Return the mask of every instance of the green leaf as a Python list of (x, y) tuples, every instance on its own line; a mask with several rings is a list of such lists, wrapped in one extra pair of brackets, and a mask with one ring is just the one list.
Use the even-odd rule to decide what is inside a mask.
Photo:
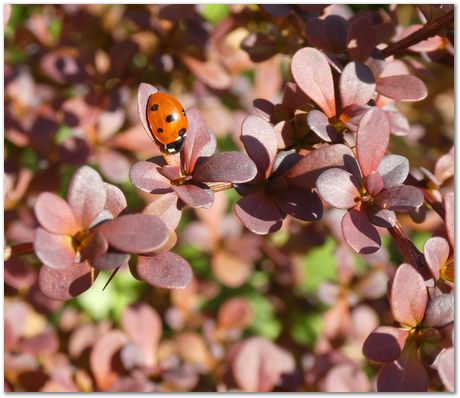
[(72, 135), (72, 131), (71, 128), (65, 125), (61, 125), (63, 126), (60, 126), (55, 136), (55, 140), (56, 144), (59, 144), (66, 140), (66, 139)]
[(57, 38), (59, 37), (61, 32), (62, 26), (61, 20), (57, 18), (54, 18), (50, 23), (48, 28), (50, 33), (52, 37)]
[(313, 313), (303, 314), (297, 313), (294, 318), (294, 320), (291, 329), (291, 335), (292, 339), (298, 343), (309, 347), (313, 347), (315, 343), (318, 338), (322, 333), (323, 329), (323, 313)]
[(254, 291), (244, 296), (249, 302), (254, 312), (253, 320), (248, 329), (249, 334), (253, 335), (262, 336), (272, 340), (275, 340), (279, 335), (282, 328), (282, 324), (279, 319), (277, 319), (274, 307), (267, 297), (258, 292)]
[(214, 25), (216, 25), (223, 20), (228, 16), (230, 12), (230, 8), (228, 4), (203, 4), (201, 14), (207, 21)]
[(304, 259), (303, 276), (303, 280), (298, 289), (300, 293), (311, 293), (315, 292), (321, 283), (326, 281), (330, 281), (334, 282), (337, 281), (337, 277), (335, 251), (337, 245), (335, 240), (331, 237), (328, 237), (322, 246), (311, 249)]
[(413, 234), (412, 239), (413, 242), (417, 249), (423, 252), (424, 246), (426, 242), (431, 236), (431, 234), (427, 232), (417, 232)]

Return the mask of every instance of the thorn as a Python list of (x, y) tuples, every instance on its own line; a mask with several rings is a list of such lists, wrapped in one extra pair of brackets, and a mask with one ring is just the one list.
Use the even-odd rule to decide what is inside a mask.
[(121, 267), (117, 267), (117, 269), (116, 267), (110, 276), (108, 280), (104, 286), (102, 290), (103, 292), (105, 289), (114, 277), (116, 273), (117, 273), (120, 268)]

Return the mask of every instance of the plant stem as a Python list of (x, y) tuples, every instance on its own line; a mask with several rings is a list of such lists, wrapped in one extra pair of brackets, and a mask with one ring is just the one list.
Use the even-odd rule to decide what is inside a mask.
[(218, 192), (226, 190), (233, 188), (233, 184), (231, 183), (207, 183), (207, 185), (211, 188), (213, 192)]
[(426, 268), (426, 265), (423, 253), (420, 252), (414, 244), (411, 239), (404, 230), (399, 222), (397, 220), (396, 225), (388, 229), (394, 240), (399, 249), (403, 255), (406, 262), (415, 266), (420, 269)]
[(23, 255), (31, 254), (34, 252), (33, 243), (34, 242), (26, 242), (28, 243), (23, 243), (11, 246), (6, 246), (4, 250), (4, 261), (6, 261), (15, 257)]
[(454, 21), (454, 10), (451, 10), (441, 17), (433, 21), (428, 23), (421, 28), (410, 35), (396, 42), (391, 44), (382, 51), (385, 57), (388, 57), (394, 55), (399, 55), (405, 51), (408, 48), (413, 45), (431, 37)]
[(407, 179), (407, 183), (421, 189), (424, 195), (425, 200), (438, 215), (445, 221), (445, 211), (443, 203), (439, 202), (437, 198), (433, 195), (430, 189), (422, 182), (417, 180), (410, 172)]

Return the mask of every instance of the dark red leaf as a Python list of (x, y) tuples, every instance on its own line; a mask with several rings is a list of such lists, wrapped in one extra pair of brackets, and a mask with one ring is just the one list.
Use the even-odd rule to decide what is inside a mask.
[(119, 188), (112, 184), (104, 183), (105, 189), (106, 187), (107, 197), (105, 207), (114, 217), (118, 216), (121, 212), (127, 208), (127, 202), (125, 197), (123, 193)]
[(367, 193), (373, 196), (377, 195), (383, 188), (384, 187), (384, 183), (382, 177), (378, 171), (372, 171), (371, 173), (364, 178), (364, 184), (366, 188)]
[(69, 300), (81, 294), (90, 288), (94, 282), (93, 277), (93, 270), (86, 261), (79, 264), (75, 264), (70, 267), (63, 269), (54, 269), (43, 265), (40, 270), (39, 275), (39, 287), (43, 294), (52, 299), (57, 300)]
[(354, 207), (359, 200), (360, 196), (358, 189), (359, 185), (354, 176), (347, 171), (337, 168), (332, 168), (324, 172), (318, 177), (316, 185), (318, 192), (322, 199), (334, 207), (344, 209), (348, 209)]
[(59, 348), (59, 341), (54, 330), (51, 329), (35, 335), (31, 337), (26, 338), (20, 342), (19, 350), (23, 352), (28, 353), (35, 355), (51, 355), (56, 352)]
[(279, 348), (272, 342), (262, 337), (252, 337), (245, 341), (237, 353), (232, 365), (233, 375), (238, 386), (245, 392), (266, 392), (271, 391), (280, 380), (283, 373), (292, 373), (295, 369), (295, 363), (293, 357), (287, 352)]
[(445, 220), (447, 233), (451, 246), (454, 247), (455, 243), (454, 237), (455, 229), (455, 207), (454, 192), (447, 192), (444, 197), (444, 204), (445, 208), (446, 216)]
[(318, 110), (313, 110), (308, 113), (307, 120), (308, 125), (313, 132), (319, 137), (325, 141), (330, 142), (336, 138), (337, 134), (335, 128), (331, 125), (327, 116), (322, 112)]
[(437, 160), (434, 173), (437, 179), (441, 181), (445, 181), (454, 175), (455, 167), (455, 156), (454, 147), (452, 147), (450, 151), (446, 154), (442, 156)]
[(209, 60), (204, 62), (196, 58), (185, 55), (185, 52), (181, 52), (179, 55), (182, 61), (191, 71), (197, 78), (210, 87), (217, 90), (223, 90), (228, 89), (232, 82), (232, 77), (223, 65), (218, 60)]
[(385, 209), (380, 209), (375, 206), (373, 206), (368, 209), (368, 214), (370, 222), (375, 225), (385, 228), (390, 228), (395, 225), (397, 220), (396, 215), (393, 211)]
[(360, 392), (369, 392), (371, 386), (368, 378), (364, 372), (355, 364), (349, 363), (343, 363), (345, 364), (340, 364), (332, 368), (327, 375), (324, 382), (324, 392), (335, 392), (339, 393)]
[(102, 234), (98, 232), (93, 232), (83, 241), (80, 248), (81, 260), (84, 261), (88, 260), (91, 263), (106, 253), (108, 249), (108, 242)]
[(149, 253), (159, 249), (168, 241), (168, 230), (164, 223), (156, 217), (145, 214), (131, 214), (122, 216), (112, 220), (108, 221), (97, 227), (97, 231), (103, 234), (111, 247), (126, 253)]
[(376, 89), (378, 92), (386, 97), (399, 101), (419, 101), (425, 99), (427, 96), (427, 89), (422, 80), (417, 77), (410, 75), (392, 75), (394, 76), (379, 77), (376, 82), (377, 84)]
[(106, 203), (107, 194), (101, 177), (95, 170), (87, 166), (83, 166), (73, 175), (68, 189), (67, 198), (77, 222), (84, 228), (88, 227), (98, 214), (103, 210)]
[(309, 47), (298, 50), (292, 58), (291, 68), (294, 79), (299, 86), (324, 112), (329, 117), (335, 116), (336, 112), (334, 89), (334, 85), (330, 67), (326, 57), (318, 50), (314, 48)]
[(268, 177), (271, 173), (277, 150), (277, 138), (276, 133), (271, 124), (259, 117), (255, 116), (247, 116), (242, 125), (241, 140), (248, 155), (256, 165), (259, 172), (263, 177)]
[(350, 209), (344, 216), (341, 223), (341, 227), (344, 239), (350, 246), (355, 251), (362, 254), (370, 254), (375, 252), (381, 247), (381, 240), (377, 229), (370, 223), (367, 215), (364, 210), (354, 209)]
[(41, 226), (49, 232), (60, 235), (73, 235), (79, 230), (79, 226), (76, 221), (71, 208), (67, 203), (67, 202), (55, 194), (47, 192), (42, 192), (37, 198), (34, 208), (35, 214)]
[(340, 82), (339, 87), (342, 108), (345, 108), (351, 105), (356, 105), (361, 106), (366, 105), (373, 96), (375, 91), (375, 81), (371, 70), (364, 64), (357, 62), (350, 62), (345, 67), (340, 77)]
[(128, 262), (130, 258), (129, 254), (114, 251), (110, 251), (99, 257), (91, 260), (91, 266), (97, 269), (102, 270), (111, 270), (120, 267)]
[(450, 249), (447, 240), (442, 237), (432, 237), (425, 242), (424, 249), (424, 254), (426, 261), (435, 280), (438, 280), (439, 278), (440, 267), (444, 265), (449, 257), (449, 253)]
[(171, 252), (155, 254), (154, 256), (139, 256), (136, 271), (138, 277), (150, 284), (157, 287), (170, 289), (183, 288), (187, 287), (192, 279), (193, 276), (191, 267), (185, 259)]
[(139, 189), (145, 192), (157, 194), (162, 194), (166, 193), (171, 192), (171, 185), (169, 180), (159, 173), (159, 166), (154, 163), (147, 161), (136, 162), (131, 168), (130, 171), (130, 179), (133, 184)]
[(107, 179), (116, 183), (122, 183), (128, 180), (130, 167), (131, 164), (127, 158), (119, 152), (114, 150), (106, 150), (98, 153), (97, 158), (100, 168), (102, 175), (107, 178)]
[(202, 114), (195, 108), (187, 109), (187, 117), (189, 126), (187, 133), (187, 138), (181, 153), (181, 159), (183, 164), (185, 165), (187, 174), (191, 175), (194, 169), (197, 160), (199, 156), (203, 156), (202, 152), (208, 147), (213, 147), (213, 136)]
[(357, 155), (362, 174), (365, 176), (376, 170), (384, 156), (388, 145), (390, 133), (389, 125), (387, 117), (384, 111), (376, 107), (372, 107), (362, 118), (358, 128), (356, 141)]
[(385, 188), (389, 188), (398, 185), (402, 184), (406, 179), (409, 173), (409, 164), (408, 159), (404, 157), (399, 155), (392, 154), (390, 155), (384, 156), (377, 169), (382, 177)]
[(159, 168), (158, 167), (158, 172), (169, 180), (173, 181), (178, 179), (182, 177), (182, 173), (179, 166), (167, 165), (165, 165)]
[(331, 53), (337, 53), (343, 50), (346, 45), (346, 41), (348, 22), (342, 17), (338, 15), (329, 15), (325, 18), (309, 18), (305, 26), (305, 32), (309, 43), (314, 46)]
[(424, 202), (424, 196), (422, 191), (415, 187), (407, 185), (400, 185), (391, 187), (380, 192), (375, 198), (375, 204), (381, 208), (396, 211), (407, 211), (419, 208)]
[(404, 347), (407, 338), (409, 334), (409, 330), (386, 326), (381, 326), (376, 329), (368, 336), (363, 345), (363, 353), (369, 360), (377, 362), (391, 362), (398, 359)]
[(274, 104), (271, 102), (265, 99), (261, 98), (258, 98), (253, 101), (253, 105), (255, 110), (257, 114), (265, 120), (270, 122), (271, 116), (273, 113)]
[(320, 199), (317, 193), (308, 190), (292, 189), (288, 189), (276, 196), (276, 201), (280, 208), (286, 213), (298, 219), (306, 221), (316, 221), (322, 218), (323, 211), (323, 207)]
[(152, 138), (151, 133), (147, 119), (147, 105), (149, 97), (159, 91), (157, 88), (147, 83), (141, 83), (138, 88), (137, 101), (138, 109), (138, 113), (140, 121), (146, 132), (149, 137)]
[(404, 263), (398, 267), (393, 280), (390, 295), (390, 302), (393, 315), (396, 321), (408, 326), (414, 327), (422, 321), (425, 313), (428, 297), (426, 286), (423, 278), (411, 265)]
[(35, 270), (30, 264), (18, 257), (16, 257), (4, 262), (4, 279), (5, 283), (17, 289), (27, 289), (31, 287), (36, 280), (37, 275)]
[(264, 192), (258, 191), (241, 198), (236, 204), (234, 208), (235, 213), (240, 220), (248, 229), (257, 234), (264, 235), (276, 231), (281, 228), (283, 217), (279, 208)]
[(178, 206), (178, 196), (174, 193), (169, 193), (160, 195), (143, 210), (143, 214), (149, 214), (157, 217), (165, 223), (169, 228), (174, 229), (178, 226), (181, 218), (181, 211)]
[(145, 303), (139, 302), (141, 303), (132, 304), (123, 311), (122, 318), (122, 324), (124, 329), (127, 333), (131, 340), (141, 347), (145, 360), (145, 364), (150, 367), (154, 365), (156, 360), (156, 349), (161, 336), (162, 328), (162, 324), (161, 319), (155, 310), (150, 306)]
[(396, 392), (400, 393), (407, 392), (426, 392), (428, 389), (428, 384), (429, 382), (427, 373), (418, 356), (417, 351), (411, 347), (405, 349), (400, 357), (397, 361), (384, 365), (378, 376), (377, 383), (377, 388), (379, 392)]
[(442, 327), (454, 321), (455, 310), (454, 309), (454, 304), (455, 299), (454, 294), (441, 294), (432, 298), (429, 302), (426, 311), (423, 323), (424, 326), (429, 327), (435, 327), (437, 328)]
[(363, 17), (357, 18), (350, 24), (347, 35), (347, 50), (352, 60), (365, 62), (371, 54), (377, 43), (377, 39), (375, 30), (369, 19), (370, 18)]
[(212, 190), (207, 187), (209, 186), (199, 182), (192, 184), (188, 184), (173, 186), (173, 189), (181, 200), (187, 205), (191, 207), (197, 208), (201, 207), (203, 208), (207, 208), (211, 207), (214, 201), (214, 194)]
[(76, 254), (72, 244), (72, 238), (69, 236), (53, 234), (41, 228), (37, 228), (35, 231), (34, 246), (34, 251), (38, 258), (45, 264), (52, 268), (59, 269), (63, 269), (71, 266), (75, 261)]
[(309, 153), (297, 162), (290, 170), (286, 172), (285, 177), (289, 184), (301, 188), (314, 188), (318, 177), (327, 169), (333, 167), (344, 167), (350, 163), (354, 163), (354, 156), (352, 151), (347, 146), (340, 144), (336, 144), (319, 148)]
[(250, 323), (253, 317), (253, 311), (248, 301), (243, 298), (236, 297), (225, 301), (219, 309), (217, 320), (218, 326), (223, 329), (243, 329), (247, 327)]
[(257, 175), (257, 168), (253, 161), (246, 155), (240, 152), (225, 152), (221, 153), (217, 153), (209, 157), (199, 159), (193, 173), (193, 178), (195, 181), (206, 182), (224, 182), (243, 183), (251, 180)]
[(438, 372), (439, 376), (447, 390), (451, 392), (455, 392), (455, 354), (454, 347), (449, 347), (451, 348), (446, 349), (441, 352), (436, 360), (436, 365)]

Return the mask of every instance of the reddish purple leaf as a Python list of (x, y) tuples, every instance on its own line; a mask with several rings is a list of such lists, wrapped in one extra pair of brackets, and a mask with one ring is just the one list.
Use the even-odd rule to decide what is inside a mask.
[(156, 359), (155, 355), (158, 343), (160, 339), (162, 331), (162, 324), (161, 319), (155, 310), (150, 306), (145, 303), (139, 302), (141, 303), (132, 304), (123, 311), (122, 318), (122, 322), (123, 328), (127, 333), (131, 340), (141, 347), (145, 361), (145, 365), (150, 366), (148, 367), (155, 365)]
[(27, 338), (21, 341), (18, 348), (22, 352), (29, 353), (37, 356), (40, 355), (51, 355), (55, 353), (59, 348), (59, 341), (54, 330), (51, 329)]
[(437, 179), (441, 181), (445, 181), (450, 178), (454, 175), (455, 165), (455, 156), (454, 147), (452, 147), (450, 151), (446, 154), (442, 156), (437, 160), (434, 173)]
[(386, 112), (390, 126), (390, 130), (392, 134), (399, 136), (407, 136), (410, 132), (410, 127), (409, 123), (407, 119), (401, 112), (397, 111), (386, 110)]
[(91, 263), (106, 253), (108, 249), (108, 242), (102, 234), (98, 232), (92, 232), (82, 243), (80, 249), (81, 261), (85, 261), (87, 260)]
[(409, 164), (408, 159), (404, 157), (399, 155), (392, 154), (384, 156), (377, 169), (382, 177), (385, 188), (389, 188), (398, 185), (402, 184), (406, 179), (409, 173)]
[(375, 198), (375, 204), (381, 208), (396, 211), (407, 211), (419, 208), (424, 202), (424, 196), (422, 191), (415, 187), (407, 185), (400, 185), (391, 187), (380, 192)]
[(418, 356), (417, 350), (411, 347), (407, 347), (397, 361), (384, 365), (378, 376), (377, 383), (377, 390), (380, 392), (396, 392), (400, 393), (407, 392), (427, 392), (429, 382), (427, 373)]
[(95, 170), (87, 166), (80, 167), (72, 178), (68, 189), (67, 198), (77, 222), (84, 228), (88, 227), (96, 217), (104, 208), (106, 201), (107, 194), (101, 177)]
[(265, 99), (261, 98), (258, 98), (253, 101), (253, 105), (256, 112), (260, 117), (269, 122), (273, 113), (274, 104), (271, 102)]
[(348, 22), (342, 17), (338, 15), (329, 15), (325, 18), (309, 18), (305, 26), (305, 33), (310, 44), (325, 51), (332, 53), (338, 53), (344, 49), (346, 45), (346, 41)]
[(381, 247), (381, 240), (377, 229), (370, 223), (367, 215), (364, 210), (355, 209), (351, 209), (342, 217), (341, 227), (344, 239), (350, 246), (355, 251), (362, 254), (370, 254), (375, 252)]
[(178, 207), (178, 196), (174, 193), (168, 193), (160, 195), (143, 210), (143, 214), (149, 214), (157, 217), (161, 220), (170, 228), (174, 230), (178, 225), (180, 221), (181, 217), (181, 211)]
[(30, 264), (23, 260), (19, 257), (16, 257), (4, 262), (4, 279), (5, 283), (17, 289), (28, 289), (35, 283), (36, 279), (36, 272), (34, 268)]
[(35, 214), (41, 226), (49, 232), (60, 235), (73, 235), (80, 229), (76, 221), (71, 208), (66, 201), (53, 193), (43, 192), (37, 198), (34, 208)]
[(286, 213), (298, 219), (306, 221), (316, 221), (322, 218), (323, 211), (323, 207), (320, 199), (317, 193), (312, 191), (296, 189), (290, 190), (288, 189), (276, 196), (276, 201), (280, 208)]
[(192, 279), (193, 275), (191, 267), (186, 260), (172, 252), (155, 254), (154, 256), (139, 256), (136, 271), (138, 277), (144, 281), (156, 287), (171, 289), (184, 288), (188, 286)]
[(264, 192), (258, 191), (242, 198), (237, 202), (234, 208), (235, 214), (248, 229), (257, 234), (264, 235), (278, 230), (281, 228), (283, 217), (279, 208)]
[(127, 208), (127, 202), (125, 197), (123, 193), (119, 188), (112, 184), (104, 183), (105, 189), (106, 187), (107, 197), (105, 207), (114, 217), (118, 216), (121, 212)]
[(364, 372), (355, 364), (349, 363), (343, 363), (345, 364), (340, 364), (332, 368), (327, 375), (324, 382), (324, 392), (335, 392), (339, 393), (360, 392), (369, 392), (371, 386), (368, 378)]
[(202, 183), (197, 182), (193, 184), (188, 184), (173, 186), (173, 189), (181, 200), (187, 205), (191, 207), (197, 208), (201, 207), (203, 208), (207, 208), (211, 207), (214, 201), (214, 194), (212, 190), (208, 188), (208, 186)]
[(285, 173), (285, 177), (289, 184), (301, 188), (314, 188), (318, 177), (327, 169), (333, 167), (344, 167), (349, 164), (354, 162), (354, 155), (350, 148), (341, 144), (336, 144), (319, 148), (309, 153), (297, 162), (290, 170)]
[(366, 188), (367, 193), (373, 196), (377, 195), (383, 188), (384, 187), (384, 183), (382, 177), (378, 171), (372, 171), (371, 173), (364, 178), (364, 184)]
[(411, 75), (391, 75), (393, 76), (379, 77), (376, 82), (377, 84), (376, 89), (380, 94), (397, 101), (419, 101), (425, 99), (427, 96), (427, 88), (421, 79)]
[(126, 253), (149, 253), (159, 249), (167, 243), (168, 239), (168, 230), (164, 223), (156, 217), (145, 214), (132, 214), (122, 216), (112, 220), (108, 221), (97, 227), (97, 231), (101, 232), (112, 247)]
[(439, 355), (436, 360), (436, 365), (438, 372), (440, 378), (447, 390), (451, 392), (455, 392), (455, 354), (454, 347), (450, 347), (450, 348), (443, 350)]
[(208, 147), (212, 147), (213, 143), (213, 137), (205, 120), (201, 113), (195, 108), (187, 109), (187, 117), (189, 126), (187, 133), (187, 138), (181, 153), (182, 164), (185, 166), (187, 175), (191, 175), (194, 169), (197, 160), (199, 156), (203, 156), (202, 152)]
[(209, 157), (199, 159), (193, 173), (193, 178), (195, 181), (208, 182), (224, 182), (243, 183), (251, 180), (257, 175), (257, 169), (254, 163), (246, 154), (239, 152), (225, 152), (221, 153), (217, 153)]
[(74, 263), (76, 254), (72, 244), (72, 238), (69, 236), (52, 234), (42, 228), (37, 228), (35, 231), (34, 246), (34, 251), (38, 258), (45, 264), (54, 269), (63, 269), (69, 267)]
[(396, 321), (408, 326), (414, 327), (422, 321), (425, 313), (428, 297), (426, 286), (423, 278), (411, 265), (404, 263), (398, 267), (393, 280), (390, 295), (390, 302), (393, 315)]
[(116, 183), (122, 183), (128, 180), (130, 167), (130, 162), (124, 155), (117, 151), (111, 150), (106, 150), (98, 153), (97, 158), (100, 168), (101, 172), (107, 179)]
[(118, 373), (114, 368), (114, 355), (121, 350), (128, 340), (126, 335), (121, 330), (110, 330), (99, 338), (91, 351), (90, 358), (90, 367), (98, 388), (101, 391), (108, 391), (120, 377)]
[(340, 77), (340, 83), (339, 88), (342, 108), (345, 108), (351, 105), (355, 105), (362, 106), (367, 104), (374, 94), (375, 90), (375, 83), (373, 75), (370, 69), (364, 64), (356, 62), (350, 62), (345, 67)]
[(156, 87), (146, 83), (141, 83), (138, 88), (137, 105), (138, 103), (138, 113), (140, 121), (146, 132), (149, 137), (152, 138), (151, 132), (149, 126), (147, 119), (147, 105), (149, 97), (159, 91)]
[(236, 297), (228, 300), (223, 303), (219, 309), (217, 320), (218, 328), (227, 329), (243, 329), (247, 327), (250, 323), (253, 317), (253, 310), (248, 301), (243, 298)]
[(441, 294), (432, 298), (429, 302), (426, 311), (423, 323), (424, 326), (428, 327), (432, 327), (439, 328), (444, 326), (454, 321), (454, 317), (455, 313), (454, 304), (455, 299), (454, 294), (450, 293), (451, 294)]
[(299, 50), (295, 53), (292, 59), (291, 68), (294, 79), (299, 86), (324, 112), (329, 117), (336, 116), (334, 85), (330, 67), (326, 57), (317, 49), (309, 47)]
[(330, 142), (336, 138), (337, 132), (334, 127), (330, 123), (328, 117), (322, 112), (318, 110), (313, 110), (308, 113), (307, 120), (308, 125), (315, 134), (326, 142)]
[(444, 204), (445, 208), (446, 216), (445, 220), (447, 233), (451, 246), (454, 247), (455, 245), (454, 235), (455, 231), (455, 209), (454, 192), (447, 192), (444, 197)]
[(369, 360), (377, 362), (391, 362), (398, 359), (404, 347), (407, 338), (409, 334), (409, 330), (386, 326), (381, 326), (376, 329), (368, 336), (363, 345), (363, 353)]
[(334, 207), (344, 209), (348, 209), (354, 207), (360, 199), (360, 195), (358, 189), (359, 185), (354, 176), (347, 171), (337, 168), (332, 168), (322, 173), (318, 178), (316, 184), (318, 192), (322, 199)]
[(42, 266), (39, 273), (39, 286), (42, 293), (48, 297), (55, 300), (69, 300), (81, 294), (90, 288), (94, 282), (93, 277), (93, 270), (86, 261), (64, 269), (54, 269), (46, 266)]
[(130, 258), (129, 254), (111, 251), (110, 251), (105, 253), (105, 254), (101, 256), (91, 260), (91, 266), (99, 270), (112, 270), (116, 268), (120, 267), (128, 262)]
[(385, 228), (390, 228), (395, 225), (397, 220), (396, 215), (393, 211), (385, 209), (380, 209), (375, 206), (373, 206), (368, 209), (368, 214), (370, 222), (375, 225)]
[(371, 54), (377, 43), (377, 39), (375, 30), (369, 18), (365, 17), (357, 18), (350, 24), (347, 35), (347, 50), (352, 60), (365, 62)]
[(424, 254), (426, 261), (435, 280), (438, 280), (439, 278), (440, 267), (444, 265), (449, 257), (449, 253), (450, 249), (447, 240), (442, 237), (432, 237), (425, 242), (424, 249)]
[(358, 128), (356, 142), (358, 160), (363, 176), (366, 176), (377, 169), (385, 154), (388, 145), (390, 133), (388, 120), (384, 111), (376, 107), (372, 107), (362, 118)]
[(159, 166), (154, 163), (147, 161), (136, 162), (131, 168), (130, 171), (130, 179), (133, 184), (139, 189), (145, 192), (157, 194), (162, 194), (166, 193), (171, 192), (171, 185), (169, 180), (159, 173)]
[(252, 337), (245, 341), (237, 353), (233, 361), (232, 368), (234, 378), (239, 387), (246, 392), (266, 392), (271, 391), (280, 380), (283, 373), (292, 373), (295, 369), (295, 363), (293, 357), (287, 352), (282, 350), (269, 340), (262, 337)]
[(273, 165), (277, 151), (277, 135), (271, 124), (259, 117), (255, 116), (247, 116), (243, 122), (242, 127), (241, 140), (248, 155), (256, 165), (259, 172), (262, 176), (267, 177), (271, 174)]

